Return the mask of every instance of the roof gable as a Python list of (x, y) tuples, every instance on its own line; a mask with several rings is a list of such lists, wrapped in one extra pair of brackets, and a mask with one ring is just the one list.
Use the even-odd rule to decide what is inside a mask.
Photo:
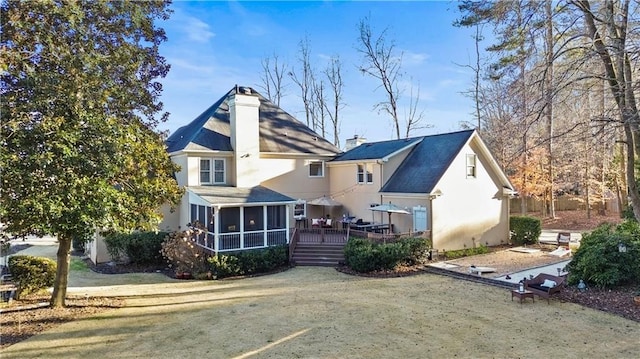
[(386, 158), (406, 148), (414, 145), (422, 140), (422, 138), (408, 138), (410, 139), (391, 140), (378, 142), (364, 143), (351, 149), (335, 158), (330, 162), (333, 162), (367, 160), (373, 160)]
[[(260, 101), (259, 116), (260, 152), (266, 153), (334, 155), (341, 153), (339, 149), (308, 127), (252, 89), (252, 93), (256, 93)], [(238, 88), (235, 87), (190, 123), (180, 128), (168, 138), (166, 142), (169, 152), (193, 149), (206, 149), (216, 151), (233, 151), (231, 144), (231, 129), (228, 103), (231, 96), (235, 94)]]
[(452, 162), (461, 149), (468, 141), (474, 133), (474, 130), (463, 131), (429, 136), (422, 137), (422, 141), (415, 146), (406, 158), (381, 189), (380, 192), (405, 193), (428, 193), (432, 192), (435, 185), (449, 167)]

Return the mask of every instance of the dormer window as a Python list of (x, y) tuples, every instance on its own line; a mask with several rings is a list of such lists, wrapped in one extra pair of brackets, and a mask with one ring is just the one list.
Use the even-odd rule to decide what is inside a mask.
[(466, 177), (469, 178), (475, 178), (476, 176), (476, 155), (474, 154), (467, 154), (466, 157)]
[(226, 182), (225, 175), (225, 159), (200, 159), (200, 184), (223, 184)]
[(314, 160), (316, 161), (310, 161), (309, 164), (309, 177), (324, 177), (324, 161)]

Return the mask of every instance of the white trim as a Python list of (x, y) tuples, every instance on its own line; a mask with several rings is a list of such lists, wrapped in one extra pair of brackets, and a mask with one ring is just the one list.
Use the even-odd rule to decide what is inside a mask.
[[(308, 169), (308, 173), (307, 173), (309, 178), (324, 178), (325, 176), (325, 161), (316, 159), (314, 160), (308, 160), (307, 163)], [(319, 175), (312, 175), (311, 172), (311, 165), (312, 163), (316, 164), (319, 162), (321, 166), (321, 174)]]
[[(374, 184), (373, 174), (374, 168), (374, 163), (363, 162), (361, 163), (357, 163), (356, 166), (356, 184), (361, 185), (370, 185)], [(362, 175), (363, 179), (364, 180), (360, 181), (360, 165), (361, 167), (362, 165), (363, 169)], [(371, 181), (369, 181), (369, 173), (371, 176)]]
[[(477, 178), (478, 174), (477, 164), (478, 162), (477, 158), (477, 154), (473, 153), (467, 153), (465, 156), (465, 164), (466, 162), (465, 170), (466, 178), (473, 178), (473, 179)], [(471, 174), (469, 173), (470, 168), (473, 168), (473, 173)], [(470, 164), (470, 159), (472, 159), (473, 164)]]
[(337, 156), (340, 152), (334, 153), (321, 154), (313, 153), (312, 154), (306, 153), (291, 153), (269, 152), (260, 152), (260, 157), (263, 158), (298, 158), (317, 159), (321, 158), (323, 161), (327, 161), (331, 160)]
[[(198, 183), (201, 185), (223, 185), (227, 183), (227, 163), (226, 158), (212, 157), (200, 157), (198, 163)], [(202, 169), (201, 167), (202, 161), (209, 161), (209, 181), (205, 182), (202, 181)], [(223, 179), (220, 183), (215, 181), (217, 171), (215, 166), (217, 161), (221, 161), (223, 165), (222, 173)]]
[(406, 150), (415, 146), (420, 143), (424, 140), (424, 137), (421, 138), (407, 139), (407, 141), (412, 141), (411, 143), (392, 153), (380, 159), (384, 162), (388, 162), (390, 158)]

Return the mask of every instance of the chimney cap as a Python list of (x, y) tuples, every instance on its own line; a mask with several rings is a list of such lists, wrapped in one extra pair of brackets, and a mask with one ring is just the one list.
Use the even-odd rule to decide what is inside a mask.
[(244, 86), (240, 86), (236, 85), (236, 94), (240, 94), (251, 95), (253, 92), (251, 88), (249, 87)]

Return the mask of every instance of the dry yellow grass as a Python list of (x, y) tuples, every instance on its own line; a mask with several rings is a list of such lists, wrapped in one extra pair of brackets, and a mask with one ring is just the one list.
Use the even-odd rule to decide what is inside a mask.
[[(128, 296), (124, 308), (108, 311), (96, 317), (64, 324), (0, 352), (2, 358), (32, 358), (36, 357), (65, 358), (108, 357), (131, 358), (465, 358), (536, 358), (559, 357), (635, 358), (640, 350), (640, 323), (557, 300), (520, 303), (512, 301), (508, 290), (430, 274), (423, 274), (409, 277), (380, 279), (349, 276), (329, 268), (298, 268), (277, 274), (247, 279), (215, 282), (181, 282), (137, 285), (147, 294)], [(125, 293), (126, 286), (93, 288), (92, 294)]]

